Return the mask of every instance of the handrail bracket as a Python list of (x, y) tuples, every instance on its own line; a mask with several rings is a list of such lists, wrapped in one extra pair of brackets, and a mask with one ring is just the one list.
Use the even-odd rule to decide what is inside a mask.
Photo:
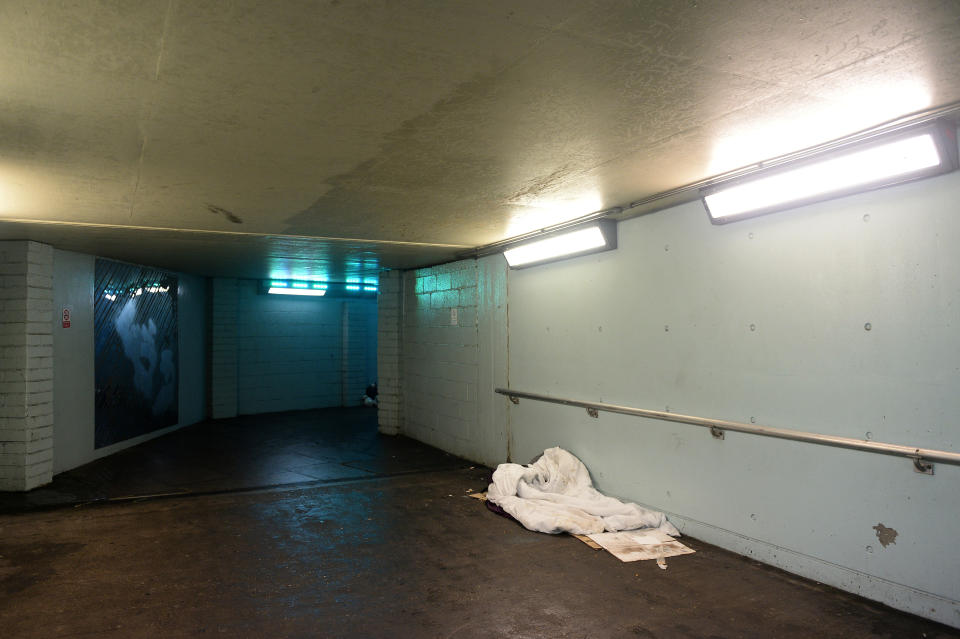
[(913, 466), (914, 472), (929, 475), (934, 475), (934, 467), (933, 463), (927, 462), (924, 461), (918, 450), (917, 454), (908, 456), (913, 462)]
[(709, 427), (710, 433), (714, 438), (721, 440), (725, 440), (725, 430), (715, 425)]

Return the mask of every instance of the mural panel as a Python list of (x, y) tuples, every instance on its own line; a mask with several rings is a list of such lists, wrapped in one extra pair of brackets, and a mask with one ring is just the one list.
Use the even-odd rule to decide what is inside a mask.
[(99, 448), (178, 423), (178, 370), (177, 277), (169, 273), (140, 266), (98, 259), (95, 268), (94, 308), (96, 409), (95, 414), (95, 447)]

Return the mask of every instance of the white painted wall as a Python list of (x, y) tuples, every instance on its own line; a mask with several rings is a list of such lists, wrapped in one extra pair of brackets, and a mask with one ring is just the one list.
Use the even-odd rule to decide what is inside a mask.
[(378, 409), (377, 414), (379, 431), (384, 434), (395, 435), (401, 432), (404, 424), (403, 372), (402, 358), (403, 344), (402, 326), (403, 318), (403, 290), (404, 274), (399, 271), (384, 271), (379, 278), (379, 291), (377, 301), (377, 332), (376, 361), (378, 377)]
[[(514, 389), (739, 421), (924, 447), (960, 451), (960, 230), (960, 172), (941, 177), (720, 227), (711, 225), (701, 204), (694, 203), (621, 223), (617, 251), (509, 273), (509, 379)], [(513, 457), (524, 462), (548, 446), (561, 445), (583, 458), (600, 490), (667, 511), (684, 532), (790, 570), (955, 626), (960, 626), (960, 558), (954, 547), (960, 532), (960, 467), (939, 464), (933, 477), (914, 473), (908, 460), (733, 433), (720, 442), (702, 428), (608, 414), (592, 420), (580, 409), (523, 401), (509, 408)], [(878, 523), (898, 530), (895, 543), (883, 547), (874, 529)]]
[[(180, 291), (178, 301), (179, 347), (179, 424), (98, 449), (94, 449), (94, 369), (93, 296), (95, 256), (54, 249), (53, 290), (54, 399), (54, 473), (62, 472), (204, 419), (205, 413), (206, 341), (206, 282), (204, 278), (178, 273)], [(61, 311), (66, 305), (72, 309), (71, 328), (62, 328)]]
[(361, 393), (365, 391), (368, 384), (377, 382), (379, 377), (378, 364), (378, 341), (379, 337), (378, 324), (378, 300), (365, 301), (366, 307), (362, 317), (365, 324), (364, 331), (365, 346), (363, 350), (364, 360), (363, 364), (364, 382)]
[(377, 303), (376, 299), (362, 299), (360, 300), (343, 300), (341, 304), (341, 367), (340, 378), (342, 406), (362, 406), (367, 386), (376, 381)]
[(208, 332), (209, 338), (208, 415), (212, 420), (237, 417), (238, 399), (238, 320), (238, 280), (234, 278), (209, 278), (208, 283)]
[[(403, 281), (402, 348), (402, 372), (403, 422), (400, 432), (460, 456), (488, 464), (503, 461), (507, 454), (505, 405), (490, 391), (495, 385), (506, 385), (506, 275), (502, 256), (498, 255), (478, 260), (468, 260), (405, 273)], [(381, 332), (389, 329), (381, 316)]]
[[(375, 358), (368, 355), (376, 352), (376, 329), (369, 331), (365, 328), (376, 321), (376, 301), (301, 297), (259, 294), (256, 280), (237, 280), (236, 341), (237, 412), (247, 414), (359, 404), (367, 383), (376, 379)], [(348, 382), (351, 388), (343, 390), (344, 317), (352, 318), (349, 322), (363, 338), (349, 342)], [(223, 321), (214, 327), (223, 331)]]

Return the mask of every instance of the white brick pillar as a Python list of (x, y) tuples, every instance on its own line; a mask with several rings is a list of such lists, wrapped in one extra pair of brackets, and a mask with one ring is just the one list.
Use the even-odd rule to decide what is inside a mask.
[(49, 483), (53, 473), (53, 376), (52, 291), (53, 251), (51, 246), (29, 241), (2, 241), (0, 245), (0, 490), (24, 491)]
[(209, 298), (210, 310), (209, 325), (210, 329), (209, 404), (209, 416), (214, 419), (236, 417), (238, 413), (238, 294), (238, 284), (236, 278), (212, 278)]
[(378, 382), (378, 411), (379, 431), (385, 434), (399, 434), (403, 429), (403, 399), (401, 381), (401, 368), (402, 284), (403, 280), (401, 271), (386, 271), (381, 274), (379, 282), (378, 309), (377, 358)]

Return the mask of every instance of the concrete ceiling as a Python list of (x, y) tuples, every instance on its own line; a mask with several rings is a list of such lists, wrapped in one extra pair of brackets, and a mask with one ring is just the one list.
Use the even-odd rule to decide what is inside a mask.
[(960, 2), (940, 0), (650, 0), (429, 2), (176, 0), (47, 2), (8, 0), (0, 4), (0, 238), (45, 240), (59, 247), (208, 275), (259, 277), (337, 277), (449, 260), (466, 249), (697, 182), (758, 161), (842, 137), (905, 115), (960, 102)]

